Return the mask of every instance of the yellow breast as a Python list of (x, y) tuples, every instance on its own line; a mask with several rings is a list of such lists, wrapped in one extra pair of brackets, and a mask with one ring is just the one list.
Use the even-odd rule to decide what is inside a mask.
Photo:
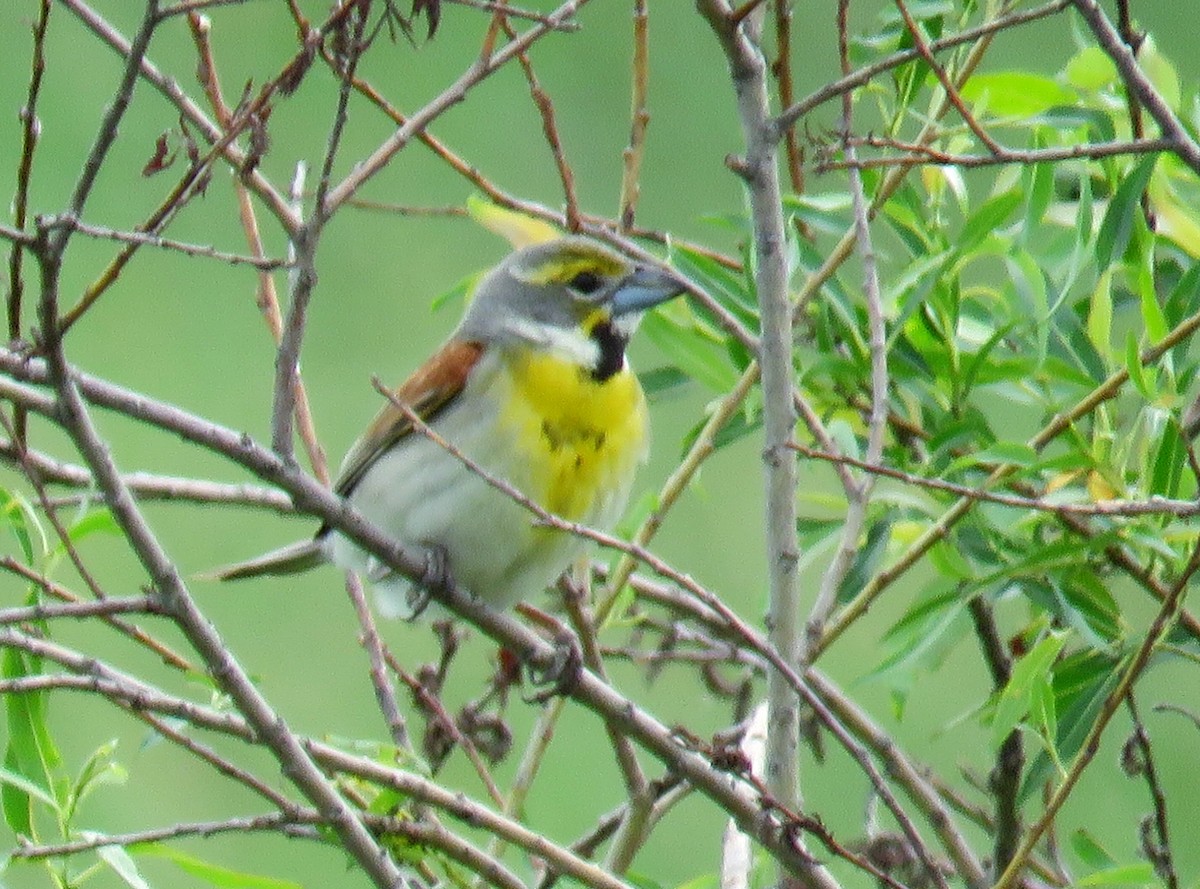
[(509, 383), (500, 418), (524, 459), (525, 492), (551, 512), (571, 520), (588, 522), (613, 499), (624, 499), (637, 466), (645, 456), (647, 419), (644, 395), (636, 377), (626, 368), (600, 383), (576, 365), (556, 357), (522, 350), (506, 361)]

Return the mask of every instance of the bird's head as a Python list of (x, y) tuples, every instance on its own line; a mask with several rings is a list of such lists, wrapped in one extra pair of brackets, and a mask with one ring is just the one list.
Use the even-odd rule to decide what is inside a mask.
[(516, 250), (480, 281), (458, 336), (500, 346), (531, 346), (577, 364), (601, 382), (625, 367), (624, 349), (645, 311), (684, 291), (685, 283), (667, 271), (648, 265), (640, 265), (589, 238), (566, 237)]

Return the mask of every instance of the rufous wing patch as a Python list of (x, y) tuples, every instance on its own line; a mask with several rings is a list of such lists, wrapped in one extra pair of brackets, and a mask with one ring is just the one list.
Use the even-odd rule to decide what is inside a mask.
[[(430, 421), (462, 392), (470, 373), (482, 356), (484, 345), (476, 341), (450, 340), (393, 392), (397, 400), (407, 405), (423, 420)], [(337, 493), (347, 497), (379, 456), (414, 430), (406, 414), (389, 402), (383, 406), (349, 454), (335, 487)]]

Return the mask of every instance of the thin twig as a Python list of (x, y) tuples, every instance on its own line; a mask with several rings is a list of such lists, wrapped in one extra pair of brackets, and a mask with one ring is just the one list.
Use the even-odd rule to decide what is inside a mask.
[(209, 837), (228, 832), (242, 834), (267, 831), (316, 840), (320, 835), (312, 829), (298, 830), (301, 824), (311, 827), (323, 823), (314, 810), (302, 810), (287, 816), (277, 812), (257, 816), (239, 817), (203, 822), (187, 822), (119, 834), (100, 834), (69, 842), (53, 844), (19, 844), (10, 851), (14, 858), (29, 860), (70, 856), (108, 846), (124, 847), (159, 842), (187, 837)]
[(1073, 5), (1084, 19), (1104, 51), (1113, 61), (1121, 75), (1130, 96), (1136, 98), (1158, 125), (1164, 138), (1172, 143), (1171, 151), (1187, 166), (1200, 176), (1200, 145), (1196, 142), (1160, 93), (1142, 70), (1130, 48), (1110, 21), (1097, 0), (1073, 0)]
[(645, 149), (645, 140), (650, 117), (647, 108), (649, 76), (649, 24), (647, 0), (634, 0), (632, 22), (631, 99), (631, 115), (629, 143), (622, 153), (623, 168), (618, 213), (621, 230), (627, 233), (633, 228), (639, 196), (641, 166)]
[[(313, 208), (304, 224), (292, 237), (289, 245), (296, 265), (291, 280), (290, 299), (276, 353), (271, 422), (273, 448), (288, 461), (293, 455), (293, 422), (297, 414), (297, 391), (300, 384), (300, 355), (307, 322), (307, 312), (317, 281), (315, 257), (325, 224), (333, 216), (333, 209), (327, 206), (333, 168), (347, 123), (347, 109), (355, 72), (368, 44), (365, 38), (369, 4), (350, 4), (348, 8), (349, 21), (343, 28), (344, 55), (339, 68), (340, 80), (333, 118), (319, 174)], [(297, 181), (293, 186), (293, 199), (298, 205), (304, 166), (297, 165)]]
[(789, 446), (807, 458), (847, 465), (871, 474), (896, 480), (912, 486), (1005, 506), (1024, 511), (1046, 512), (1057, 515), (1127, 517), (1163, 515), (1182, 519), (1200, 516), (1200, 503), (1194, 500), (1180, 500), (1153, 495), (1143, 500), (1116, 499), (1091, 502), (1059, 502), (1040, 497), (1029, 497), (992, 491), (985, 488), (953, 483), (940, 479), (923, 477), (879, 463), (871, 463), (866, 460), (816, 449), (794, 442)]
[[(1001, 873), (1011, 860), (1019, 841), (1021, 828), (1020, 792), (1025, 760), (1022, 738), (1019, 730), (1013, 729), (1005, 738), (996, 754), (996, 761), (989, 778), (988, 784), (995, 801), (995, 813), (991, 829), (993, 837), (993, 873)], [(996, 692), (1001, 692), (1009, 682), (1012, 666), (1010, 657), (997, 628), (992, 607), (981, 594), (968, 600), (968, 607)]]
[[(77, 372), (72, 377), (91, 402), (135, 417), (144, 423), (164, 429), (220, 454), (288, 492), (300, 510), (312, 514), (391, 569), (410, 578), (421, 579), (427, 567), (424, 555), (401, 545), (369, 523), (348, 504), (241, 433)], [(793, 867), (806, 860), (794, 847), (791, 828), (774, 815), (764, 816), (757, 793), (741, 785), (733, 784), (703, 756), (680, 746), (673, 732), (628, 698), (584, 670), (569, 693), (573, 699), (623, 728), (639, 745), (668, 765), (731, 815), (775, 857)], [(437, 591), (438, 601), (510, 649), (529, 664), (554, 664), (557, 652), (549, 643), (514, 619), (484, 606), (468, 593), (455, 587)], [(55, 402), (29, 386), (0, 377), (0, 397), (19, 402), (49, 417), (58, 416)], [(29, 360), (0, 347), (0, 369), (18, 379), (46, 382), (45, 362)]]
[[(795, 663), (801, 646), (796, 501), (797, 463), (785, 446), (791, 440), (796, 421), (792, 376), (794, 366), (784, 217), (776, 147), (771, 128), (766, 62), (761, 47), (762, 10), (733, 10), (726, 0), (700, 0), (699, 9), (724, 52), (737, 99), (737, 110), (746, 150), (737, 167), (748, 191), (754, 236), (755, 289), (760, 311), (761, 337), (759, 355), (764, 424), (763, 465), (765, 495), (768, 592), (768, 646), (788, 665)], [(782, 807), (795, 812), (802, 807), (798, 778), (799, 702), (783, 673), (772, 670), (767, 679), (769, 726), (764, 782), (773, 799)], [(834, 889), (838, 884), (826, 868), (814, 861), (804, 864), (795, 875), (805, 889)]]
[[(580, 227), (580, 213), (573, 169), (567, 159), (558, 128), (553, 101), (540, 83), (527, 52), (523, 50), (516, 55), (529, 88), (531, 98), (540, 115), (544, 137), (550, 149), (563, 191), (565, 224), (568, 231), (577, 232)], [(511, 41), (517, 40), (517, 35), (506, 18), (501, 17), (498, 24)]]
[[(28, 219), (28, 207), (34, 157), (41, 128), (38, 118), (38, 104), (45, 67), (45, 42), (51, 6), (50, 0), (41, 0), (37, 19), (32, 27), (31, 73), (24, 104), (19, 113), (21, 125), (21, 152), (16, 171), (16, 189), (12, 205), (12, 221), (18, 233), (24, 232)], [(9, 291), (7, 295), (7, 324), (9, 341), (21, 339), (23, 325), (22, 318), (24, 241), (13, 238), (9, 261)], [(24, 438), (24, 421), (18, 416), (15, 424), (19, 438)]]
[[(155, 601), (147, 596), (126, 597), (96, 601), (68, 602), (60, 604), (38, 604), (0, 609), (0, 625), (62, 618), (77, 619), (133, 613), (160, 613)], [(8, 557), (0, 557), (0, 568), (20, 573), (17, 562)], [(42, 585), (44, 578), (37, 578), (34, 582)]]
[[(157, 24), (158, 0), (147, 0), (143, 16), (129, 48), (124, 68), (112, 101), (106, 106), (92, 146), (81, 165), (79, 175), (63, 216), (76, 219), (80, 218), (109, 150), (116, 139), (119, 125), (132, 100), (135, 84), (152, 35)], [(57, 235), (48, 239), (50, 251), (61, 259), (73, 231), (69, 226), (58, 230)], [(53, 334), (45, 329), (42, 334), (52, 338)]]
[[(847, 76), (824, 86), (809, 96), (784, 109), (775, 119), (780, 133), (792, 127), (803, 117), (819, 106), (845, 93), (863, 86), (880, 74), (920, 58), (919, 49), (909, 48), (892, 54)], [(1052, 0), (1043, 5), (1021, 12), (1009, 12), (995, 17), (976, 27), (930, 42), (927, 49), (935, 53), (962, 45), (979, 42), (985, 46), (996, 33), (1011, 31), (1020, 25), (1030, 23), (1060, 13), (1071, 5), (1074, 0)]]
[[(123, 475), (126, 484), (139, 499), (218, 504), (264, 508), (282, 514), (293, 514), (294, 507), (289, 498), (278, 490), (250, 484), (232, 484), (144, 472), (134, 472)], [(95, 483), (86, 469), (76, 464), (64, 463), (40, 452), (28, 451), (21, 453), (11, 441), (0, 440), (0, 459), (20, 467), (28, 467), (45, 483), (92, 489)], [(52, 497), (48, 500), (53, 506), (104, 500), (101, 492), (93, 490), (76, 495)]]
[[(994, 154), (999, 154), (1004, 150), (974, 117), (959, 94), (958, 89), (945, 70), (939, 63), (907, 6), (905, 0), (893, 0), (917, 51), (936, 76), (944, 91), (946, 99), (952, 104), (968, 127), (983, 144)], [(843, 69), (843, 76), (850, 75), (849, 64), (844, 64)], [(851, 131), (847, 127), (846, 134)]]
[[(489, 796), (497, 806), (504, 808), (504, 796), (487, 766), (474, 740), (468, 735), (462, 732), (452, 716), (438, 696), (425, 684), (405, 670), (388, 648), (383, 647), (383, 655), (386, 663), (400, 680), (407, 686), (419, 709), (423, 712), (431, 715), (440, 730), (444, 731), (454, 743), (458, 744), (465, 752)], [(490, 855), (497, 855), (493, 848), (488, 850)]]
[(930, 145), (912, 143), (881, 136), (869, 135), (852, 139), (853, 144), (867, 147), (892, 149), (905, 152), (905, 156), (859, 159), (819, 160), (813, 165), (819, 173), (840, 169), (874, 169), (923, 165), (947, 166), (974, 169), (1004, 165), (1025, 165), (1083, 159), (1100, 159), (1119, 156), (1151, 154), (1174, 151), (1177, 144), (1166, 138), (1123, 140), (1099, 143), (1080, 143), (1059, 147), (1040, 148), (1020, 150), (1000, 147), (995, 153), (984, 155), (951, 153)]
[(67, 227), (92, 238), (110, 240), (137, 246), (150, 246), (181, 253), (188, 256), (206, 258), (233, 265), (250, 265), (259, 270), (266, 271), (288, 267), (290, 263), (285, 259), (270, 258), (261, 256), (246, 256), (218, 250), (212, 246), (191, 244), (162, 237), (142, 231), (124, 231), (87, 223), (75, 218), (59, 217), (48, 224), (46, 228)]
[[(791, 55), (792, 17), (792, 2), (788, 0), (774, 0), (772, 7), (774, 11), (775, 41), (776, 59), (770, 68), (776, 80), (780, 105), (785, 108), (791, 106), (794, 100), (794, 86)], [(805, 192), (804, 159), (798, 136), (794, 128), (788, 128), (784, 135), (784, 149), (787, 169), (792, 191), (800, 195)]]
[(409, 117), (408, 121), (348, 174), (329, 194), (326, 203), (326, 212), (332, 215), (342, 203), (354, 196), (364, 183), (371, 178), (398, 152), (440, 115), (463, 100), (471, 89), (535, 42), (555, 30), (554, 25), (572, 18), (587, 0), (567, 0), (546, 18), (546, 23), (537, 23), (521, 36), (487, 58), (478, 60), (453, 83), (420, 110)]
[(1129, 771), (1132, 777), (1140, 771), (1145, 780), (1153, 804), (1153, 815), (1154, 837), (1144, 837), (1143, 846), (1150, 846), (1143, 851), (1151, 861), (1157, 874), (1166, 884), (1168, 889), (1179, 889), (1179, 878), (1175, 868), (1171, 846), (1166, 797), (1160, 781), (1149, 736), (1140, 715), (1132, 688), (1124, 699), (1134, 726), (1133, 732), (1126, 745), (1135, 745), (1137, 752), (1128, 758), (1135, 763)]
[(368, 671), (379, 709), (383, 716), (393, 743), (399, 750), (410, 752), (412, 747), (406, 721), (400, 711), (394, 689), (388, 676), (384, 648), (371, 611), (367, 604), (362, 583), (354, 572), (346, 572), (345, 586), (358, 620), (361, 632), (360, 641), (367, 655), (369, 667)]
[[(606, 869), (616, 874), (627, 873), (637, 851), (643, 846), (649, 834), (649, 819), (655, 801), (649, 783), (638, 761), (635, 749), (627, 736), (606, 724), (605, 728), (624, 782), (627, 799), (625, 815), (609, 848), (604, 864)], [(560, 585), (567, 614), (581, 646), (585, 663), (595, 674), (607, 682), (607, 676), (596, 632), (597, 622), (587, 603), (591, 574), (583, 563), (577, 567), (576, 576), (566, 575)]]
[[(882, 456), (888, 417), (889, 391), (886, 332), (878, 270), (871, 234), (868, 205), (860, 172), (851, 168), (848, 178), (852, 201), (855, 240), (863, 269), (863, 289), (868, 319), (871, 378), (871, 407), (868, 421), (866, 463), (878, 463)], [(836, 603), (837, 593), (852, 567), (860, 547), (860, 535), (865, 524), (875, 477), (867, 473), (859, 483), (844, 487), (847, 497), (847, 506), (837, 549), (828, 564), (806, 622), (801, 657), (806, 663), (811, 643), (819, 638), (823, 626)], [(839, 55), (844, 75), (850, 71), (849, 0), (840, 0), (838, 7)], [(845, 93), (842, 102), (843, 151), (849, 160), (855, 159), (855, 148), (847, 139), (853, 128), (853, 104), (850, 93)]]
[[(210, 26), (207, 20), (197, 15), (188, 15), (188, 25), (199, 56), (198, 76), (212, 110), (222, 127), (233, 129), (233, 113), (225, 102), (209, 37)], [(327, 456), (319, 441), (309, 399), (303, 377), (297, 374), (295, 378), (295, 419), (298, 433), (304, 445), (310, 466), (318, 479), (326, 485), (331, 484)], [(283, 320), (274, 276), (260, 269), (256, 301), (277, 350), (282, 340)], [(250, 251), (257, 257), (265, 257), (265, 248), (254, 204), (244, 176), (238, 176), (234, 184), (242, 227)]]

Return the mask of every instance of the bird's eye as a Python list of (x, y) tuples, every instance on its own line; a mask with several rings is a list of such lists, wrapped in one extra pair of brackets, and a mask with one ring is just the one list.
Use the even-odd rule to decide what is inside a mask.
[(594, 272), (590, 271), (581, 271), (571, 278), (568, 284), (571, 288), (582, 294), (590, 294), (599, 289), (603, 282), (600, 276)]

